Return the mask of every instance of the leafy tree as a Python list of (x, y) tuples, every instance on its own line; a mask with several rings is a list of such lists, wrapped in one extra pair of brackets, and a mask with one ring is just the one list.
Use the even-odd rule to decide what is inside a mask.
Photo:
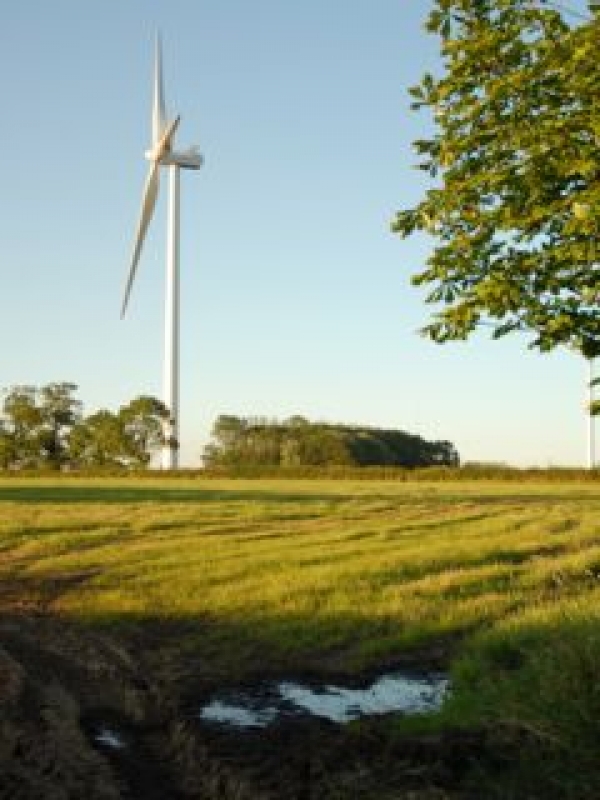
[(125, 455), (124, 435), (122, 422), (117, 415), (104, 409), (90, 415), (75, 425), (71, 431), (69, 438), (69, 449), (72, 460), (76, 465), (99, 466), (122, 465)]
[(129, 460), (140, 466), (148, 465), (153, 451), (164, 445), (164, 437), (163, 430), (164, 422), (169, 416), (169, 412), (166, 406), (158, 399), (150, 396), (143, 395), (136, 398), (126, 405), (120, 408), (118, 415), (122, 428), (124, 440), (124, 449)]
[(437, 240), (425, 269), (413, 276), (413, 283), (430, 287), (426, 300), (437, 307), (423, 332), (437, 342), (467, 338), (480, 323), (490, 325), (496, 338), (517, 329), (533, 333), (532, 346), (546, 351), (562, 343), (577, 348), (587, 357), (600, 354), (600, 259), (599, 255), (600, 209), (600, 72), (600, 3), (590, 3), (590, 20), (571, 29), (555, 9), (527, 0), (435, 0), (426, 28), (440, 36), (443, 73), (439, 79), (428, 74), (410, 91), (414, 99), (413, 107), (431, 110), (436, 131), (432, 138), (414, 142), (422, 159), (419, 166), (437, 180), (416, 206), (398, 213), (392, 228), (403, 237), (422, 230)]
[(168, 411), (162, 402), (151, 396), (139, 396), (126, 405), (122, 406), (116, 414), (106, 409), (99, 410), (82, 420), (72, 429), (69, 441), (70, 453), (76, 464), (91, 466), (147, 466), (150, 461), (152, 452), (163, 444), (164, 440), (162, 429), (163, 420), (168, 416)]
[(15, 446), (13, 437), (4, 420), (0, 419), (0, 469), (8, 469), (15, 461)]
[(38, 392), (41, 424), (38, 436), (38, 442), (42, 457), (44, 461), (58, 467), (68, 459), (68, 434), (71, 429), (81, 417), (81, 402), (73, 396), (74, 391), (78, 388), (75, 384), (67, 382), (59, 382), (43, 386)]
[(73, 394), (77, 388), (76, 384), (65, 382), (47, 384), (40, 388), (32, 386), (16, 386), (7, 391), (3, 405), (3, 421), (0, 430), (1, 448), (0, 463), (4, 468), (8, 466), (38, 466), (47, 465), (57, 468), (68, 459), (67, 439), (69, 430), (79, 418), (81, 405)]
[(147, 466), (153, 451), (163, 443), (162, 424), (169, 413), (163, 403), (151, 396), (140, 396), (120, 408), (117, 414), (107, 410), (101, 410), (82, 418), (81, 403), (74, 395), (77, 385), (67, 382), (54, 382), (41, 387), (29, 386), (16, 386), (6, 390), (0, 417), (0, 469), (49, 466), (57, 469), (64, 465), (98, 465)]
[(319, 424), (314, 424), (303, 427), (296, 435), (299, 459), (300, 464), (311, 466), (344, 465), (351, 465), (355, 463), (348, 442), (348, 436), (341, 426), (331, 426)]
[(43, 419), (41, 410), (37, 403), (37, 391), (35, 387), (23, 385), (19, 385), (7, 390), (3, 405), (3, 458), (6, 462), (6, 466), (29, 466), (37, 464), (39, 459), (38, 436)]

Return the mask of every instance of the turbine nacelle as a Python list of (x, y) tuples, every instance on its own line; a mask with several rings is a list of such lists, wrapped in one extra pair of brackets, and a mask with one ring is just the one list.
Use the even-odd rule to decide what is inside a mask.
[(181, 151), (177, 152), (172, 150), (172, 142), (180, 120), (179, 114), (170, 124), (165, 126), (154, 146), (145, 152), (146, 159), (155, 164), (168, 165), (175, 165), (184, 168), (199, 169), (203, 162), (202, 157), (197, 147), (192, 147), (185, 151)]
[(170, 149), (166, 149), (157, 156), (156, 149), (145, 151), (145, 158), (153, 163), (157, 161), (162, 165), (175, 165), (187, 169), (199, 169), (203, 163), (203, 157), (197, 148), (193, 147), (185, 151), (174, 151)]

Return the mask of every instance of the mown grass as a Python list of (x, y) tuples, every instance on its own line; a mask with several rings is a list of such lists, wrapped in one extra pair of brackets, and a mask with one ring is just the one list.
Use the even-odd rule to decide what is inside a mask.
[(147, 625), (175, 626), (179, 653), (197, 655), (207, 673), (231, 681), (268, 668), (316, 669), (319, 665), (357, 671), (391, 661), (410, 650), (427, 652), (435, 642), (454, 642), (454, 692), (434, 725), (481, 726), (496, 732), (499, 751), (509, 742), (509, 766), (500, 758), (501, 770), (478, 777), (488, 797), (541, 797), (590, 798), (600, 796), (600, 760), (596, 753), (600, 721), (600, 490), (596, 483), (574, 483), (434, 482), (158, 480), (73, 479), (24, 481), (0, 481), (0, 582), (16, 590), (0, 593), (4, 609), (40, 606), (90, 624), (125, 632)]

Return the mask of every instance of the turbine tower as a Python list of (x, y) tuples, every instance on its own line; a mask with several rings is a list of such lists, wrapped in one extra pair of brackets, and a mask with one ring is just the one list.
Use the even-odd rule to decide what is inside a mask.
[(588, 359), (587, 374), (586, 408), (587, 412), (586, 426), (587, 440), (587, 466), (589, 470), (595, 469), (596, 463), (595, 428), (595, 417), (591, 412), (591, 408), (594, 401), (594, 359)]
[(163, 400), (169, 412), (169, 418), (163, 424), (164, 443), (162, 453), (162, 469), (174, 469), (178, 468), (179, 430), (179, 252), (180, 226), (179, 200), (180, 192), (180, 168), (198, 170), (204, 161), (197, 148), (193, 147), (186, 151), (176, 151), (172, 143), (181, 117), (168, 121), (164, 105), (161, 50), (160, 38), (157, 34), (155, 54), (154, 89), (152, 120), (152, 143), (145, 156), (150, 163), (145, 184), (139, 220), (121, 311), (121, 319), (125, 315), (143, 244), (155, 207), (159, 189), (160, 166), (168, 167), (169, 183), (165, 307), (164, 382)]

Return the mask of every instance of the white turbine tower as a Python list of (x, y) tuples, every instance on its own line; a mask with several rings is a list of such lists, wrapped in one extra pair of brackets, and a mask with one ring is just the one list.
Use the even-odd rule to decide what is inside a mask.
[(586, 405), (587, 417), (586, 422), (587, 444), (587, 467), (591, 470), (595, 468), (596, 464), (595, 425), (595, 417), (591, 412), (591, 407), (595, 399), (594, 384), (594, 359), (588, 359), (586, 389)]
[(142, 247), (158, 196), (160, 166), (167, 166), (169, 171), (169, 189), (165, 313), (164, 386), (163, 400), (171, 415), (164, 425), (164, 445), (162, 455), (162, 468), (175, 470), (178, 466), (179, 430), (179, 246), (180, 230), (179, 197), (180, 193), (179, 178), (179, 168), (199, 169), (202, 164), (202, 157), (195, 147), (184, 152), (176, 151), (173, 146), (174, 135), (179, 123), (180, 116), (168, 122), (164, 104), (160, 40), (157, 35), (155, 58), (154, 91), (152, 122), (152, 145), (145, 155), (150, 163), (145, 185), (139, 221), (122, 305), (121, 318), (125, 314)]

